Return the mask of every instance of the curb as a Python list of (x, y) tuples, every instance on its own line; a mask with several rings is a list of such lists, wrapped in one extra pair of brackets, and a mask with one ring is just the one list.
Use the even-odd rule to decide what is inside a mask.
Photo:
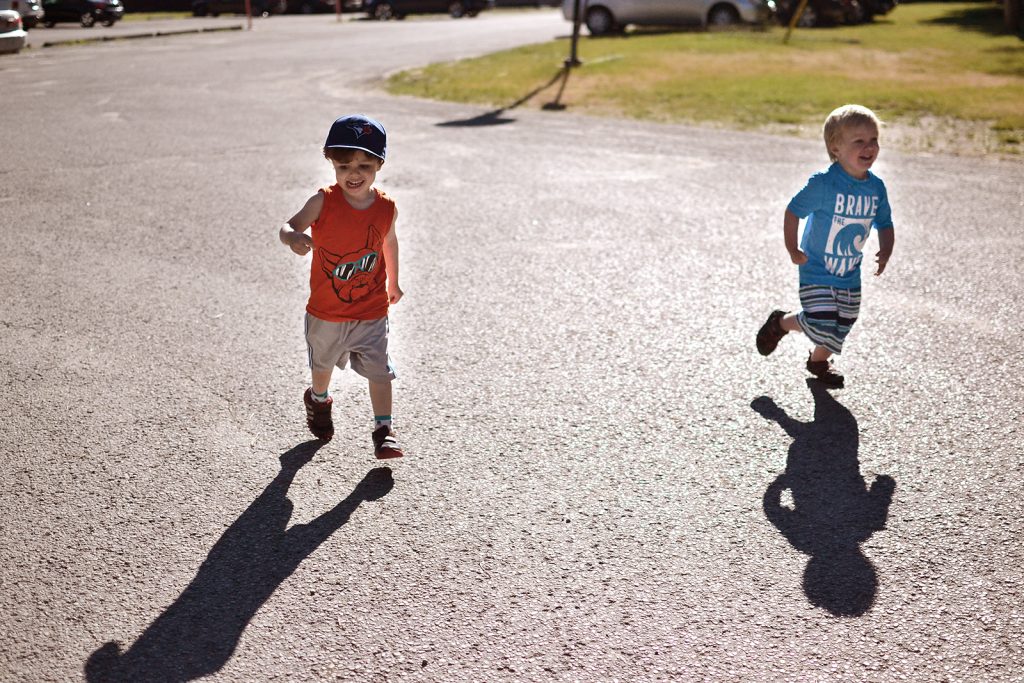
[(114, 36), (100, 36), (93, 38), (84, 38), (43, 42), (38, 48), (56, 47), (95, 42), (107, 42), (169, 36), (187, 34), (242, 30), (244, 26), (240, 25), (220, 27), (206, 27), (191, 29), (173, 29)]

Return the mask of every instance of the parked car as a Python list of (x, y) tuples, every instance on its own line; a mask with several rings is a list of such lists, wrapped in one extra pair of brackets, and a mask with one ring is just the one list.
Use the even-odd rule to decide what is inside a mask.
[[(846, 24), (857, 24), (871, 21), (875, 16), (887, 14), (897, 5), (896, 0), (810, 0), (796, 25), (801, 27), (832, 26)], [(799, 0), (777, 0), (778, 20), (784, 25), (789, 23), (793, 13), (799, 5)]]
[[(192, 7), (192, 14), (198, 17), (210, 15), (215, 17), (221, 14), (246, 14), (245, 0), (193, 0)], [(253, 16), (268, 16), (272, 14), (283, 14), (287, 9), (287, 0), (250, 0), (250, 10)]]
[(84, 27), (88, 28), (99, 22), (106, 26), (111, 26), (123, 17), (124, 7), (121, 0), (43, 0), (43, 7), (45, 14), (43, 21), (44, 26), (53, 27), (56, 23), (71, 22), (78, 22)]
[(286, 0), (286, 12), (291, 13), (306, 14), (336, 12), (334, 0)]
[[(335, 0), (286, 0), (286, 12), (294, 14), (332, 13), (336, 12), (335, 4)], [(342, 0), (342, 12), (360, 12), (363, 8), (363, 0)]]
[(448, 13), (452, 18), (474, 17), (489, 5), (489, 0), (364, 0), (363, 8), (372, 18), (380, 20), (395, 19), (401, 19), (410, 14)]
[(0, 0), (0, 10), (12, 10), (18, 12), (21, 16), (24, 30), (31, 29), (38, 25), (43, 19), (44, 13), (39, 0)]
[(27, 34), (23, 27), (22, 19), (20, 15), (17, 11), (9, 10), (0, 10), (0, 53), (18, 53), (26, 44)]
[[(591, 35), (603, 35), (622, 30), (628, 25), (705, 26), (725, 26), (742, 23), (761, 24), (773, 18), (775, 11), (774, 0), (677, 0), (669, 2), (662, 0), (579, 0), (581, 18)], [(575, 0), (562, 0), (562, 15), (569, 21), (573, 20)]]
[(562, 0), (492, 0), (491, 5), (496, 8), (503, 7), (534, 7), (538, 8), (547, 7), (557, 7), (562, 4)]
[[(864, 12), (859, 0), (809, 0), (796, 25), (801, 27), (832, 26), (843, 24), (858, 23), (863, 22)], [(800, 0), (777, 0), (777, 15), (779, 22), (785, 25), (789, 24), (794, 13), (800, 4)]]

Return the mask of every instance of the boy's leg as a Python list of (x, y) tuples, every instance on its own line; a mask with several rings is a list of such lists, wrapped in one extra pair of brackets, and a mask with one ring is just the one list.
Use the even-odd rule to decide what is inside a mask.
[(317, 319), (307, 313), (305, 317), (305, 332), (309, 365), (311, 370), (311, 386), (304, 393), (303, 399), (306, 415), (307, 427), (316, 438), (323, 440), (330, 440), (334, 433), (333, 421), (331, 415), (333, 401), (329, 394), (329, 387), (334, 365), (337, 361), (338, 352), (336, 346), (339, 330), (339, 325)]
[(375, 428), (372, 436), (375, 452), (375, 456), (379, 459), (386, 459), (402, 457), (404, 453), (401, 447), (395, 438), (391, 423), (392, 399), (392, 390), (391, 381), (377, 381), (369, 380), (369, 393), (375, 421)]
[(807, 370), (825, 384), (832, 387), (843, 387), (845, 383), (844, 377), (837, 371), (829, 359), (832, 355), (841, 353), (844, 342), (859, 314), (861, 291), (823, 287), (801, 287), (801, 301), (803, 310), (798, 320), (804, 332), (816, 345), (809, 355), (806, 366)]
[(787, 332), (802, 332), (798, 318), (799, 313), (790, 313), (780, 318), (779, 323), (781, 328)]
[(311, 370), (312, 382), (312, 391), (319, 396), (324, 396), (328, 393), (333, 369), (324, 371), (320, 370)]
[(381, 417), (386, 416), (390, 418), (392, 411), (392, 388), (391, 381), (383, 382), (378, 382), (370, 380), (369, 383), (369, 392), (371, 404), (375, 417)]
[(810, 353), (810, 362), (825, 362), (832, 356), (832, 352), (825, 347), (824, 346), (816, 345)]
[(372, 438), (374, 445), (375, 456), (380, 459), (403, 457), (403, 452), (394, 436), (391, 422), (392, 416), (392, 380), (397, 376), (388, 354), (388, 341), (389, 327), (387, 317), (373, 321), (361, 321), (358, 325), (358, 332), (354, 337), (350, 360), (353, 370), (367, 379), (371, 404), (374, 414), (374, 427)]

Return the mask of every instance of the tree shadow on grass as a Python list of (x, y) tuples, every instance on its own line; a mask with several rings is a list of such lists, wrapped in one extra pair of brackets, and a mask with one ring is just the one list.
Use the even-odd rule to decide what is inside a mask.
[(298, 470), (309, 461), (324, 442), (308, 441), (280, 455), (281, 469), (277, 476), (216, 542), (194, 579), (171, 606), (158, 616), (125, 652), (117, 642), (109, 642), (93, 652), (84, 666), (88, 683), (153, 681), (170, 682), (188, 681), (217, 672), (227, 663), (252, 617), (287, 577), (330, 535), (347, 522), (361, 502), (382, 499), (394, 486), (391, 469), (380, 467), (370, 470), (342, 502), (308, 523), (286, 528), (294, 507), (286, 494)]
[(990, 2), (982, 2), (970, 7), (959, 7), (950, 10), (941, 16), (921, 22), (927, 24), (945, 25), (957, 27), (962, 30), (979, 32), (994, 36), (1001, 36), (1009, 34), (1004, 21), (1003, 10), (1001, 6)]
[(536, 88), (509, 105), (466, 119), (454, 120), (435, 124), (440, 127), (479, 127), (509, 124), (515, 122), (515, 118), (505, 116), (506, 112), (514, 109), (524, 104), (549, 88), (560, 82), (559, 88), (556, 94), (555, 99), (541, 106), (546, 110), (563, 110), (566, 106), (560, 102), (572, 68), (566, 64), (546, 83)]
[[(878, 582), (876, 569), (859, 548), (874, 532), (884, 529), (895, 485), (891, 476), (879, 475), (868, 488), (860, 473), (858, 455), (859, 434), (856, 418), (816, 380), (807, 380), (815, 402), (814, 420), (808, 423), (793, 420), (770, 397), (760, 396), (750, 406), (766, 419), (777, 422), (794, 440), (789, 449), (786, 470), (769, 485), (763, 497), (764, 514), (796, 549), (810, 556), (803, 578), (803, 588), (809, 602), (837, 616), (861, 616), (871, 608), (877, 592)], [(785, 491), (790, 493), (791, 502), (782, 500)]]

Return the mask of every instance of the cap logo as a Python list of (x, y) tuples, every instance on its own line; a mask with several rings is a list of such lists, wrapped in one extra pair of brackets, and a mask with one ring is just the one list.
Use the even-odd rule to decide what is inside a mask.
[(366, 135), (371, 135), (373, 131), (373, 127), (369, 123), (365, 124), (358, 124), (350, 126), (350, 128), (353, 132), (357, 140)]

